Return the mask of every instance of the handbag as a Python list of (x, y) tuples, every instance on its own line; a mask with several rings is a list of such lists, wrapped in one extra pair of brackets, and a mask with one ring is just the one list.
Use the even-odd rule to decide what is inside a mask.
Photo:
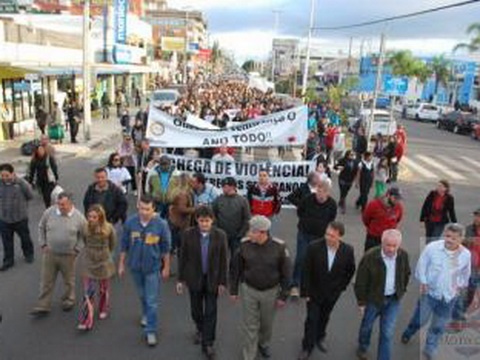
[(47, 178), (49, 183), (54, 183), (56, 182), (56, 178), (54, 173), (51, 167), (51, 164), (50, 157), (48, 157), (47, 162)]

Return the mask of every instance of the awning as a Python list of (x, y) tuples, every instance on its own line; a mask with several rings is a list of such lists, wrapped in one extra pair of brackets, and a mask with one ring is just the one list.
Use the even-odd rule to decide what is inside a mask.
[(33, 73), (37, 73), (39, 72), (34, 69), (20, 67), (8, 66), (4, 66), (0, 65), (0, 80), (5, 79), (7, 79), (24, 78), (26, 74)]

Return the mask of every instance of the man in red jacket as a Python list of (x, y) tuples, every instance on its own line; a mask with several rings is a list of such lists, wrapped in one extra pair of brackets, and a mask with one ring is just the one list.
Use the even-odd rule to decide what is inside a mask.
[(277, 186), (270, 181), (268, 172), (264, 170), (259, 172), (258, 183), (249, 187), (247, 194), (252, 216), (261, 215), (271, 218), (279, 212), (281, 208), (281, 202), (279, 192)]
[(383, 197), (375, 199), (369, 202), (362, 215), (362, 219), (366, 229), (365, 252), (372, 248), (381, 244), (381, 236), (385, 230), (396, 229), (401, 221), (403, 216), (403, 206), (401, 202), (402, 197), (398, 187), (391, 187)]

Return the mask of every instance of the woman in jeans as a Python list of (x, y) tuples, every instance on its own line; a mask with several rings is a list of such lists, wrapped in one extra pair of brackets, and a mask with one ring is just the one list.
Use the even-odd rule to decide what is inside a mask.
[(428, 243), (439, 238), (442, 234), (445, 226), (448, 223), (456, 223), (457, 221), (454, 203), (454, 198), (450, 193), (450, 183), (446, 180), (440, 180), (437, 185), (436, 189), (431, 191), (426, 198), (423, 204), (420, 217), (420, 221), (424, 223), (425, 227), (426, 241)]
[(105, 210), (99, 205), (93, 205), (87, 212), (88, 225), (85, 231), (85, 247), (83, 251), (81, 260), (83, 269), (82, 273), (83, 281), (84, 295), (79, 315), (78, 330), (91, 330), (94, 324), (95, 304), (95, 298), (98, 293), (99, 320), (103, 320), (108, 317), (109, 307), (109, 296), (110, 280), (115, 272), (115, 265), (113, 259), (113, 253), (116, 242), (116, 234), (112, 225), (106, 221)]
[(35, 183), (41, 194), (46, 208), (50, 207), (51, 203), (51, 194), (58, 180), (58, 171), (55, 157), (47, 152), (45, 146), (38, 146), (34, 152), (30, 164), (27, 179), (31, 184)]

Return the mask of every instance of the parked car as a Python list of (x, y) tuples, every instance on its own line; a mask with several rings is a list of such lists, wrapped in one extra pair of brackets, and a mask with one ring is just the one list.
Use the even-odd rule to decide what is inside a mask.
[(175, 104), (180, 97), (180, 94), (178, 90), (174, 89), (164, 89), (160, 90), (156, 90), (152, 93), (151, 98), (151, 103), (156, 107), (161, 108), (167, 106), (171, 106)]
[(475, 124), (474, 123), (473, 128), (471, 133), (471, 137), (476, 140), (480, 140), (480, 122), (479, 122)]
[(409, 106), (408, 106), (406, 110), (407, 114), (407, 118), (416, 119), (414, 120), (420, 121), (425, 120), (433, 122), (437, 122), (441, 115), (441, 111), (440, 107), (432, 104), (426, 103), (421, 103)]
[(474, 126), (480, 123), (479, 118), (473, 114), (459, 111), (453, 111), (442, 116), (437, 122), (437, 128), (446, 130), (451, 131), (457, 134), (470, 134), (473, 130)]

